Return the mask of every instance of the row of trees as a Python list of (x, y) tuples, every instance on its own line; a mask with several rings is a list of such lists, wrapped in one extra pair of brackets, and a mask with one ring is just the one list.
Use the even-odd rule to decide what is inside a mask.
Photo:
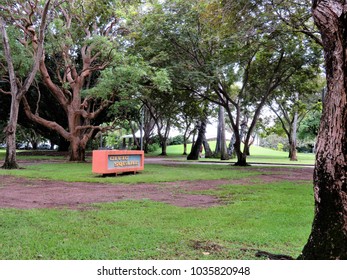
[[(247, 165), (246, 158), (253, 133), (264, 106), (268, 104), (277, 113), (282, 111), (282, 124), (286, 118), (290, 121), (289, 141), (292, 145), (292, 156), (295, 157), (295, 126), (299, 118), (299, 99), (318, 90), (322, 46), (325, 52), (327, 92), (319, 135), (315, 173), (315, 191), (316, 213), (311, 236), (303, 251), (302, 258), (347, 258), (346, 202), (346, 91), (345, 87), (346, 17), (345, 0), (314, 0), (312, 7), (315, 22), (319, 32), (315, 29), (309, 9), (312, 1), (252, 0), (203, 0), (177, 0), (138, 2), (113, 0), (98, 2), (86, 0), (56, 1), (16, 1), (6, 0), (1, 2), (0, 30), (2, 38), (0, 58), (1, 62), (1, 91), (11, 96), (11, 115), (5, 131), (7, 140), (5, 168), (16, 168), (15, 145), (16, 127), (20, 101), (26, 115), (30, 120), (56, 132), (70, 144), (70, 161), (83, 161), (86, 144), (99, 132), (108, 128), (100, 125), (98, 118), (105, 112), (114, 119), (121, 103), (127, 112), (135, 107), (146, 106), (148, 115), (147, 127), (156, 126), (164, 149), (169, 130), (177, 115), (183, 112), (187, 127), (192, 120), (199, 121), (199, 134), (189, 159), (193, 158), (204, 141), (204, 134), (210, 103), (216, 104), (227, 115), (235, 136), (234, 147), (237, 157), (237, 165)], [(65, 121), (60, 123), (53, 117), (49, 119), (40, 114), (41, 98), (42, 93), (51, 95), (55, 101), (51, 111), (58, 115), (63, 114)], [(287, 115), (288, 107), (295, 107), (291, 118)], [(36, 94), (36, 102), (28, 94), (29, 89)], [(242, 138), (245, 146), (241, 150)]]
[[(12, 58), (14, 80), (23, 80), (30, 69), (23, 68), (23, 60), (27, 66), (34, 62), (30, 77), (20, 95), (12, 99), (18, 108), (21, 100), (26, 118), (43, 128), (54, 131), (70, 145), (70, 161), (83, 161), (87, 143), (99, 132), (109, 128), (99, 125), (103, 122), (126, 121), (134, 132), (137, 127), (131, 124), (140, 120), (139, 107), (145, 107), (147, 116), (144, 134), (145, 139), (150, 137), (154, 127), (158, 133), (162, 148), (162, 154), (166, 155), (166, 144), (171, 125), (182, 127), (186, 139), (191, 135), (195, 123), (200, 123), (200, 129), (205, 127), (210, 110), (210, 104), (215, 104), (225, 113), (234, 133), (234, 150), (237, 156), (237, 165), (246, 165), (246, 159), (257, 122), (264, 106), (268, 103), (273, 106), (280, 93), (284, 99), (291, 99), (294, 94), (307, 95), (316, 89), (320, 60), (320, 51), (316, 44), (300, 33), (295, 32), (278, 15), (275, 8), (285, 9), (269, 1), (256, 2), (248, 1), (221, 4), (217, 1), (153, 1), (141, 5), (129, 2), (110, 1), (100, 4), (80, 0), (65, 2), (47, 2), (43, 8), (38, 2), (8, 1), (1, 8), (3, 12), (2, 23), (3, 46), (7, 46), (8, 51), (3, 53), (3, 59)], [(5, 168), (16, 168), (14, 137), (17, 118), (11, 118), (6, 131), (8, 144)], [(227, 158), (226, 138), (221, 134), (221, 158)], [(11, 93), (5, 85), (6, 74), (11, 67), (7, 60), (1, 90), (6, 93)], [(202, 132), (194, 151), (195, 159), (203, 139)], [(51, 117), (43, 112), (45, 107), (50, 107)], [(11, 36), (7, 39), (6, 29), (11, 29)], [(36, 47), (35, 40), (39, 42), (40, 50)], [(12, 81), (11, 91), (16, 92)], [(293, 152), (295, 141), (291, 141)], [(242, 140), (245, 146), (241, 151)], [(37, 70), (40, 75), (35, 76)]]

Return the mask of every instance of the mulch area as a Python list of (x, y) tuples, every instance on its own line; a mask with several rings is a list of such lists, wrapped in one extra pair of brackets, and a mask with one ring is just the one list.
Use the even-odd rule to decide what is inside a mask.
[(51, 208), (88, 209), (92, 203), (113, 202), (124, 200), (136, 200), (147, 199), (155, 201), (162, 202), (181, 207), (195, 207), (199, 208), (216, 206), (222, 203), (218, 198), (211, 195), (198, 194), (193, 192), (208, 190), (213, 190), (218, 189), (221, 185), (230, 184), (238, 185), (247, 184), (252, 184), (252, 180), (256, 179), (260, 182), (271, 182), (283, 180), (290, 181), (312, 181), (313, 168), (289, 168), (283, 169), (275, 167), (258, 168), (253, 169), (262, 172), (261, 175), (240, 180), (212, 180), (190, 181), (181, 181), (151, 184), (137, 184), (133, 185), (123, 184), (110, 184), (54, 181), (48, 180), (33, 180), (25, 178), (10, 176), (1, 176), (0, 181), (0, 208), (16, 208), (21, 209), (44, 208)]

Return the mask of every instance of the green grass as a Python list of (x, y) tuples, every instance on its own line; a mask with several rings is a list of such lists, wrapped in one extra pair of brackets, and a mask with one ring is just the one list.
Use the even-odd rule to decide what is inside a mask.
[(251, 155), (247, 158), (248, 162), (253, 163), (251, 162), (270, 163), (293, 164), (307, 164), (314, 165), (315, 155), (311, 153), (298, 153), (298, 161), (290, 161), (288, 157), (288, 152), (278, 151), (266, 148), (256, 146), (252, 146), (250, 152)]
[(237, 179), (256, 175), (260, 172), (251, 169), (243, 170), (241, 173), (239, 168), (228, 166), (224, 166), (210, 164), (202, 165), (171, 165), (170, 167), (154, 164), (145, 164), (145, 169), (137, 174), (124, 175), (103, 177), (97, 174), (93, 174), (91, 163), (67, 163), (38, 164), (27, 166), (23, 169), (9, 170), (0, 169), (0, 175), (8, 175), (24, 177), (34, 179), (42, 179), (59, 180), (71, 182), (112, 183), (116, 184), (121, 183), (145, 183), (166, 182), (180, 180), (208, 180), (228, 178), (229, 179)]
[(312, 191), (308, 183), (293, 184), (288, 182), (248, 186), (238, 186), (228, 185), (213, 194), (224, 197), (226, 205), (205, 209), (181, 208), (147, 200), (112, 203), (96, 204), (93, 209), (81, 211), (67, 210), (18, 210), (0, 209), (0, 259), (197, 259), (254, 259), (255, 250), (262, 250), (295, 256), (299, 254), (308, 237), (313, 214)]
[[(282, 181), (274, 183), (264, 183), (257, 177), (258, 171), (254, 168), (239, 168), (228, 165), (172, 165), (166, 166), (146, 164), (144, 171), (137, 175), (110, 177), (101, 177), (91, 173), (91, 163), (62, 163), (28, 165), (19, 170), (0, 170), (0, 175), (14, 175), (34, 179), (43, 179), (117, 184), (122, 183), (134, 184), (143, 182), (154, 183), (167, 181), (190, 180), (236, 179), (253, 177), (248, 185), (225, 185), (219, 189), (198, 192), (219, 197), (223, 205), (204, 209), (196, 208), (182, 208), (162, 203), (146, 200), (96, 204), (83, 210), (55, 209), (33, 209), (29, 210), (7, 209), (0, 209), (0, 259), (255, 259), (255, 251), (260, 250), (289, 255), (297, 257), (308, 238), (313, 217), (313, 195), (311, 182), (292, 182)], [(260, 149), (257, 156), (267, 157), (268, 153), (262, 154)], [(262, 173), (266, 172), (266, 168), (262, 168)], [(276, 152), (273, 156), (280, 155)]]
[[(278, 151), (267, 148), (256, 146), (251, 146), (250, 151), (250, 155), (246, 160), (250, 163), (255, 163), (290, 164), (299, 164), (312, 165), (314, 164), (315, 156), (314, 154), (306, 153), (298, 153), (298, 161), (290, 161), (288, 157), (288, 152)], [(167, 152), (169, 157), (178, 157), (183, 160), (186, 157), (182, 157), (183, 149), (183, 145), (174, 145), (167, 147)], [(212, 141), (209, 143), (212, 150), (214, 150), (215, 146), (215, 141)], [(217, 161), (220, 159), (199, 159), (202, 161)], [(156, 151), (150, 155), (158, 155), (161, 151)], [(190, 151), (191, 145), (188, 145), (187, 151)], [(235, 158), (228, 161), (231, 162), (236, 162)]]
[[(264, 163), (287, 164), (299, 164), (312, 165), (314, 164), (315, 156), (314, 154), (306, 153), (298, 153), (298, 161), (290, 161), (288, 157), (288, 152), (278, 151), (270, 149), (257, 146), (251, 146), (250, 151), (251, 155), (246, 159), (250, 163)], [(185, 160), (186, 156), (182, 156), (183, 150), (183, 145), (173, 145), (167, 147), (168, 158), (170, 159), (175, 158), (181, 160)], [(22, 150), (17, 153), (18, 159), (33, 160), (47, 160), (52, 159), (52, 156), (46, 156), (42, 155), (38, 156), (32, 155), (21, 155)], [(5, 158), (5, 150), (0, 148), (0, 160)], [(161, 150), (148, 154), (151, 156), (157, 156), (161, 151)], [(199, 159), (202, 161), (219, 161), (219, 159)], [(211, 141), (210, 144), (212, 150), (214, 150), (215, 145), (215, 141)], [(188, 145), (187, 151), (190, 151), (192, 145)], [(235, 159), (232, 159), (226, 162), (235, 162)], [(65, 157), (61, 156), (56, 158), (62, 159)]]

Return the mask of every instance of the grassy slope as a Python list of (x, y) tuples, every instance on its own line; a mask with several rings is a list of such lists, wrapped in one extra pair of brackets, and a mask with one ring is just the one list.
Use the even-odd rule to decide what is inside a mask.
[[(291, 162), (288, 157), (288, 152), (278, 151), (270, 149), (257, 146), (251, 146), (250, 153), (252, 155), (248, 157), (247, 161), (250, 163), (270, 163), (293, 164), (314, 164), (315, 154), (298, 153), (298, 161)], [(168, 146), (167, 151), (169, 157), (180, 157), (183, 159), (186, 157), (182, 157), (183, 149), (183, 145), (174, 145), (172, 146)], [(210, 144), (212, 150), (214, 150), (215, 142), (211, 141)], [(219, 160), (217, 159), (199, 159), (204, 161)], [(161, 151), (156, 151), (158, 152), (152, 153), (152, 155), (157, 155)], [(187, 150), (190, 151), (191, 146), (189, 145)], [(235, 162), (235, 159), (231, 159), (230, 162)]]

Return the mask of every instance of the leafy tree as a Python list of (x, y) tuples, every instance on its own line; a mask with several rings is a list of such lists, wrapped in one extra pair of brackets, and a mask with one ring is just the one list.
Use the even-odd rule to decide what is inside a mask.
[[(35, 78), (43, 52), (43, 47), (48, 8), (50, 4), (50, 0), (48, 0), (43, 7), (39, 7), (39, 1), (28, 2), (26, 1), (6, 1), (5, 5), (0, 5), (0, 9), (2, 13), (0, 17), (0, 29), (2, 41), (3, 54), (0, 54), (0, 59), (6, 61), (5, 72), (1, 77), (10, 84), (10, 91), (5, 91), (0, 88), (3, 93), (11, 95), (11, 104), (9, 120), (5, 131), (6, 137), (6, 153), (5, 162), (2, 167), (6, 169), (15, 169), (19, 167), (16, 158), (16, 133), (20, 101), (24, 98)], [(9, 30), (12, 37), (7, 34)]]
[(315, 108), (315, 109), (308, 112), (305, 116), (300, 125), (298, 132), (298, 137), (300, 140), (304, 140), (313, 141), (315, 140), (318, 134), (322, 112), (322, 104), (320, 101)]
[(279, 19), (289, 27), (295, 32), (299, 32), (304, 34), (318, 45), (322, 45), (322, 41), (317, 27), (314, 22), (310, 9), (308, 8), (311, 4), (313, 0), (265, 0), (272, 8)]
[(99, 125), (97, 118), (108, 108), (117, 101), (121, 99), (121, 95), (131, 86), (131, 79), (134, 75), (128, 65), (136, 64), (136, 59), (126, 57), (124, 51), (127, 43), (124, 37), (126, 30), (122, 25), (122, 15), (117, 1), (99, 2), (84, 0), (76, 0), (72, 1), (59, 3), (52, 12), (54, 19), (47, 29), (47, 43), (45, 49), (45, 55), (50, 59), (42, 59), (40, 65), (40, 71), (43, 83), (59, 103), (58, 109), (66, 113), (67, 127), (34, 113), (27, 99), (23, 99), (25, 111), (29, 119), (57, 132), (70, 143), (70, 161), (85, 161), (85, 149), (88, 142), (97, 132), (107, 129)]
[[(165, 36), (165, 34), (161, 34), (161, 29), (166, 29), (166, 24), (161, 24), (163, 20), (170, 20), (170, 11), (167, 16), (162, 17), (165, 12), (161, 3), (154, 2), (151, 4), (147, 4), (146, 9), (139, 12), (139, 16), (134, 21), (131, 27), (133, 31), (131, 35), (134, 39), (133, 49), (132, 52), (139, 54), (144, 58), (153, 69), (156, 69), (157, 75), (140, 90), (141, 94), (141, 99), (150, 114), (156, 126), (162, 149), (162, 155), (166, 155), (166, 147), (171, 126), (179, 126), (185, 130), (184, 137), (186, 142), (191, 132), (190, 127), (198, 111), (198, 103), (191, 97), (190, 93), (177, 86), (176, 80), (178, 79), (177, 74), (178, 71), (177, 66), (176, 56)], [(155, 88), (152, 87), (152, 83), (159, 85)]]
[[(234, 1), (224, 9), (216, 2), (187, 1), (180, 3), (167, 1), (165, 8), (157, 10), (157, 14), (162, 13), (157, 19), (161, 20), (160, 31), (175, 54), (176, 62), (176, 83), (188, 91), (193, 91), (198, 96), (224, 107), (227, 113), (235, 135), (235, 150), (238, 160), (236, 165), (246, 165), (246, 158), (256, 124), (262, 109), (266, 102), (280, 85), (290, 80), (294, 74), (303, 69), (305, 65), (313, 64), (317, 65), (317, 51), (311, 48), (311, 42), (291, 32), (267, 10), (267, 6), (251, 1)], [(244, 149), (241, 151), (241, 142), (244, 142)]]
[(151, 116), (155, 123), (162, 150), (161, 155), (167, 156), (166, 149), (169, 137), (170, 129), (177, 121), (177, 117), (180, 111), (180, 102), (176, 99), (174, 94), (169, 91), (164, 91), (164, 92), (149, 90), (147, 94), (142, 96), (142, 100), (149, 112)]
[(195, 134), (196, 130), (196, 122), (204, 115), (203, 109), (201, 106), (201, 100), (194, 98), (195, 97), (183, 91), (181, 95), (182, 99), (179, 106), (179, 111), (178, 127), (183, 133), (183, 155), (187, 155), (187, 146), (189, 138)]
[(321, 90), (322, 84), (319, 79), (311, 79), (315, 75), (309, 71), (306, 73), (299, 73), (299, 76), (294, 76), (290, 84), (285, 84), (279, 88), (270, 105), (271, 110), (274, 112), (281, 125), (281, 127), (288, 139), (289, 147), (289, 157), (292, 162), (297, 160), (296, 150), (297, 142), (297, 133), (305, 116), (311, 111), (317, 109), (320, 105), (318, 101), (320, 97), (317, 93)]

